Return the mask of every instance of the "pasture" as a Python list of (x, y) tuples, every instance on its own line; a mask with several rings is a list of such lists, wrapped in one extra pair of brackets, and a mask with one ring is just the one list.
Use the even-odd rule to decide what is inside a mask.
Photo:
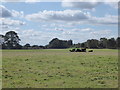
[(117, 50), (103, 49), (95, 49), (94, 52), (71, 52), (70, 53), (68, 49), (43, 49), (39, 50), (3, 50), (2, 53), (2, 87), (5, 88), (117, 88), (118, 86), (118, 52)]

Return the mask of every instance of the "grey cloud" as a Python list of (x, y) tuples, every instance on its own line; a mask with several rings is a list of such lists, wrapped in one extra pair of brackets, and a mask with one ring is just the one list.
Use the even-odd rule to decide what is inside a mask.
[(2, 25), (15, 26), (24, 25), (25, 23), (25, 22), (18, 20), (14, 20), (7, 18), (9, 19), (5, 18), (0, 18), (0, 21), (1, 19), (2, 23), (0, 23), (0, 25)]
[(8, 30), (6, 31), (14, 30), (14, 28), (19, 28), (17, 27), (22, 26), (26, 24), (25, 22), (18, 20), (14, 20), (7, 18), (0, 18), (0, 21), (2, 21), (0, 24), (0, 28), (3, 30), (0, 30), (1, 31), (5, 31)]
[(24, 2), (24, 0), (0, 0), (3, 2)]
[(1, 5), (0, 6), (0, 17), (2, 18), (15, 17), (23, 17), (24, 16), (24, 12), (23, 11), (19, 12), (14, 10), (8, 10), (5, 6)]
[(2, 18), (6, 17), (4, 18), (8, 17), (12, 17), (12, 14), (8, 9), (1, 5), (0, 8), (0, 17), (4, 17)]
[(84, 9), (92, 9), (96, 7), (101, 4), (105, 4), (110, 6), (114, 8), (118, 8), (118, 4), (119, 0), (102, 0), (104, 1), (98, 0), (90, 0), (92, 1), (88, 0), (62, 0), (62, 6), (65, 7), (77, 8)]
[(57, 11), (46, 11), (45, 9), (45, 11), (33, 14), (29, 15), (26, 16), (26, 19), (34, 21), (49, 21), (47, 22), (52, 21), (73, 21), (71, 22), (75, 21), (86, 20), (89, 18), (89, 14), (87, 13), (83, 13), (82, 11), (78, 10), (71, 10)]
[(91, 24), (102, 25), (117, 25), (118, 23), (118, 16), (108, 15), (103, 16), (105, 17), (91, 17), (89, 20), (90, 23), (91, 21)]
[(99, 17), (91, 16), (91, 14), (87, 12), (86, 14), (85, 12), (78, 10), (65, 10), (63, 11), (45, 11), (33, 14), (28, 15), (25, 17), (27, 20), (39, 22), (53, 22), (51, 23), (60, 22), (64, 23), (66, 22), (72, 25), (72, 24), (76, 25), (77, 23), (77, 25), (81, 24), (85, 24), (100, 25), (117, 25), (118, 23), (118, 16), (108, 15), (103, 16), (105, 17)]
[(99, 2), (62, 2), (62, 6), (65, 7), (71, 7), (75, 8), (88, 9), (92, 9), (99, 5), (101, 3)]

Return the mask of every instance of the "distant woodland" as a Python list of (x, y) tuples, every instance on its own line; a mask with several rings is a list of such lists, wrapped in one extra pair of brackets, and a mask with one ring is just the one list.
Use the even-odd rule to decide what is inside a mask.
[(108, 39), (104, 37), (105, 38), (100, 38), (100, 40), (94, 39), (90, 39), (85, 42), (80, 43), (76, 44), (75, 43), (74, 45), (72, 40), (60, 40), (57, 38), (52, 39), (49, 43), (49, 44), (44, 46), (34, 45), (31, 46), (29, 43), (27, 43), (24, 45), (20, 45), (20, 39), (17, 33), (13, 31), (10, 31), (8, 32), (4, 35), (0, 35), (0, 48), (3, 49), (58, 49), (73, 48), (83, 48), (98, 49), (106, 49), (104, 48), (111, 49), (118, 49), (120, 46), (119, 41), (120, 43), (120, 37), (116, 38), (117, 39), (113, 38)]

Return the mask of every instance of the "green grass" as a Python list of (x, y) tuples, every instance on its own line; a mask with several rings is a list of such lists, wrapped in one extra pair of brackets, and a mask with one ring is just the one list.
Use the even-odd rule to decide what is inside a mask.
[(103, 49), (95, 49), (94, 52), (88, 53), (90, 52), (69, 52), (69, 49), (45, 49), (43, 50), (3, 50), (2, 53), (3, 53), (2, 62), (3, 69), (2, 76), (2, 87), (5, 88), (55, 88), (117, 88), (118, 86), (118, 52), (117, 50)]

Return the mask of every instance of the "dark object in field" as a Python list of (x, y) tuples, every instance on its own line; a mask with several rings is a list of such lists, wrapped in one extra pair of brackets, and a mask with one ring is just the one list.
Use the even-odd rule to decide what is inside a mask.
[(81, 48), (81, 52), (86, 52), (86, 48), (82, 49)]
[(75, 52), (81, 52), (83, 50), (77, 49), (76, 48)]
[(7, 78), (7, 76), (4, 77)]
[(7, 72), (6, 70), (5, 72)]
[(82, 49), (74, 49), (68, 51), (72, 52), (86, 52), (86, 48)]
[(25, 61), (28, 61), (30, 59), (25, 59)]
[(73, 50), (68, 50), (71, 52), (75, 52), (75, 49), (71, 49)]
[(49, 75), (48, 77), (54, 77), (50, 75)]
[(18, 70), (21, 71), (21, 69)]
[(48, 79), (43, 79), (46, 80)]
[(89, 50), (88, 52), (93, 52), (93, 50)]
[(31, 69), (30, 67), (29, 69)]
[(35, 81), (38, 81), (36, 78)]

